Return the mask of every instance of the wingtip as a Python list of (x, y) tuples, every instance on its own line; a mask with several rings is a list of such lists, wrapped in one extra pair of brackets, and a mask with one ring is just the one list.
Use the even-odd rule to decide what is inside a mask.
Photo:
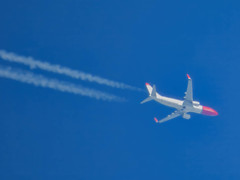
[(187, 74), (187, 78), (190, 79), (192, 78), (188, 75), (190, 74)]
[(149, 83), (145, 83), (146, 86), (151, 84), (149, 84)]
[(154, 120), (157, 124), (158, 123), (158, 119), (155, 117), (154, 116)]

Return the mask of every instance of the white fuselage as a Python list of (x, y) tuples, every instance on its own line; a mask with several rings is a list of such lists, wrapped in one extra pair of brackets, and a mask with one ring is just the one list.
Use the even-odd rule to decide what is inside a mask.
[(159, 121), (155, 117), (154, 119), (157, 123), (161, 123), (177, 117), (181, 115), (185, 119), (190, 119), (191, 117), (189, 113), (196, 113), (211, 116), (217, 116), (218, 112), (213, 109), (209, 107), (200, 105), (201, 104), (197, 101), (193, 101), (192, 85), (192, 81), (189, 75), (187, 75), (188, 79), (188, 83), (187, 90), (185, 93), (184, 100), (180, 100), (163, 96), (157, 93), (155, 85), (153, 85), (153, 87), (148, 83), (146, 83), (146, 87), (148, 91), (149, 95), (149, 97), (143, 100), (141, 103), (142, 104), (152, 100), (154, 100), (166, 106), (171, 107), (177, 109), (176, 111)]
[(203, 106), (199, 104), (189, 103), (190, 104), (186, 103), (183, 102), (185, 101), (176, 99), (163, 96), (162, 96), (157, 93), (156, 92), (156, 97), (152, 97), (154, 100), (166, 106), (167, 106), (177, 109), (183, 109), (184, 113), (191, 112), (201, 114), (203, 109)]

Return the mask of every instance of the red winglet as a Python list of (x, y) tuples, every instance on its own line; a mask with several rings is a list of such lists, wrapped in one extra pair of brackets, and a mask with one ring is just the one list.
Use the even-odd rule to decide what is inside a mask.
[(151, 85), (149, 83), (145, 83), (147, 87), (147, 85)]
[(158, 120), (155, 116), (154, 119), (157, 124), (158, 122)]
[(188, 73), (187, 75), (188, 79), (191, 79)]

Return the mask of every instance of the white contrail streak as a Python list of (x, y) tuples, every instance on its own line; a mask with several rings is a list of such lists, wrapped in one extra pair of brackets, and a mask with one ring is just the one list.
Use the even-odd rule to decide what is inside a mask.
[(65, 92), (86, 96), (93, 98), (98, 99), (109, 101), (125, 101), (125, 99), (110, 94), (95, 90), (82, 87), (81, 86), (62, 81), (59, 81), (55, 79), (50, 79), (40, 75), (36, 75), (32, 73), (24, 71), (15, 70), (10, 67), (1, 67), (0, 65), (0, 77), (7, 78), (36, 86), (44, 87), (45, 88), (49, 88)]
[(116, 88), (127, 89), (132, 90), (143, 91), (139, 88), (138, 88), (122, 83), (110, 80), (103, 78), (79, 71), (70, 69), (70, 68), (65, 67), (58, 65), (51, 64), (47, 62), (43, 62), (35, 59), (31, 57), (28, 57), (20, 56), (14, 53), (8, 52), (4, 50), (0, 50), (0, 57), (4, 60), (11, 62), (20, 63), (28, 66), (31, 68), (37, 68), (48, 71), (56, 73), (65, 75), (73, 78), (80, 79), (86, 81), (94, 82), (100, 84), (110, 86)]

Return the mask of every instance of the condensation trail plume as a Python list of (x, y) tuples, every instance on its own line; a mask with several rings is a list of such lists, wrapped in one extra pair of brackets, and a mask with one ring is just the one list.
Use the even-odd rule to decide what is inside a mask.
[(1, 67), (0, 65), (0, 77), (7, 78), (36, 86), (44, 87), (45, 88), (49, 88), (65, 92), (86, 96), (97, 99), (101, 100), (112, 101), (116, 101), (120, 102), (122, 101), (126, 101), (125, 99), (120, 97), (99, 91), (82, 87), (81, 86), (62, 81), (59, 81), (55, 79), (50, 79), (40, 75), (36, 75), (32, 73), (24, 71), (15, 70), (10, 67)]
[(14, 53), (7, 52), (4, 50), (0, 50), (0, 57), (4, 60), (12, 62), (19, 63), (29, 66), (31, 67), (29, 68), (37, 68), (48, 71), (56, 73), (65, 75), (73, 78), (80, 79), (86, 81), (94, 82), (100, 84), (110, 86), (116, 88), (127, 89), (131, 90), (142, 91), (142, 89), (138, 88), (122, 83), (110, 80), (103, 78), (79, 71), (70, 69), (70, 68), (65, 67), (58, 65), (51, 64), (47, 62), (43, 62), (35, 59), (31, 57), (28, 57), (20, 56)]

